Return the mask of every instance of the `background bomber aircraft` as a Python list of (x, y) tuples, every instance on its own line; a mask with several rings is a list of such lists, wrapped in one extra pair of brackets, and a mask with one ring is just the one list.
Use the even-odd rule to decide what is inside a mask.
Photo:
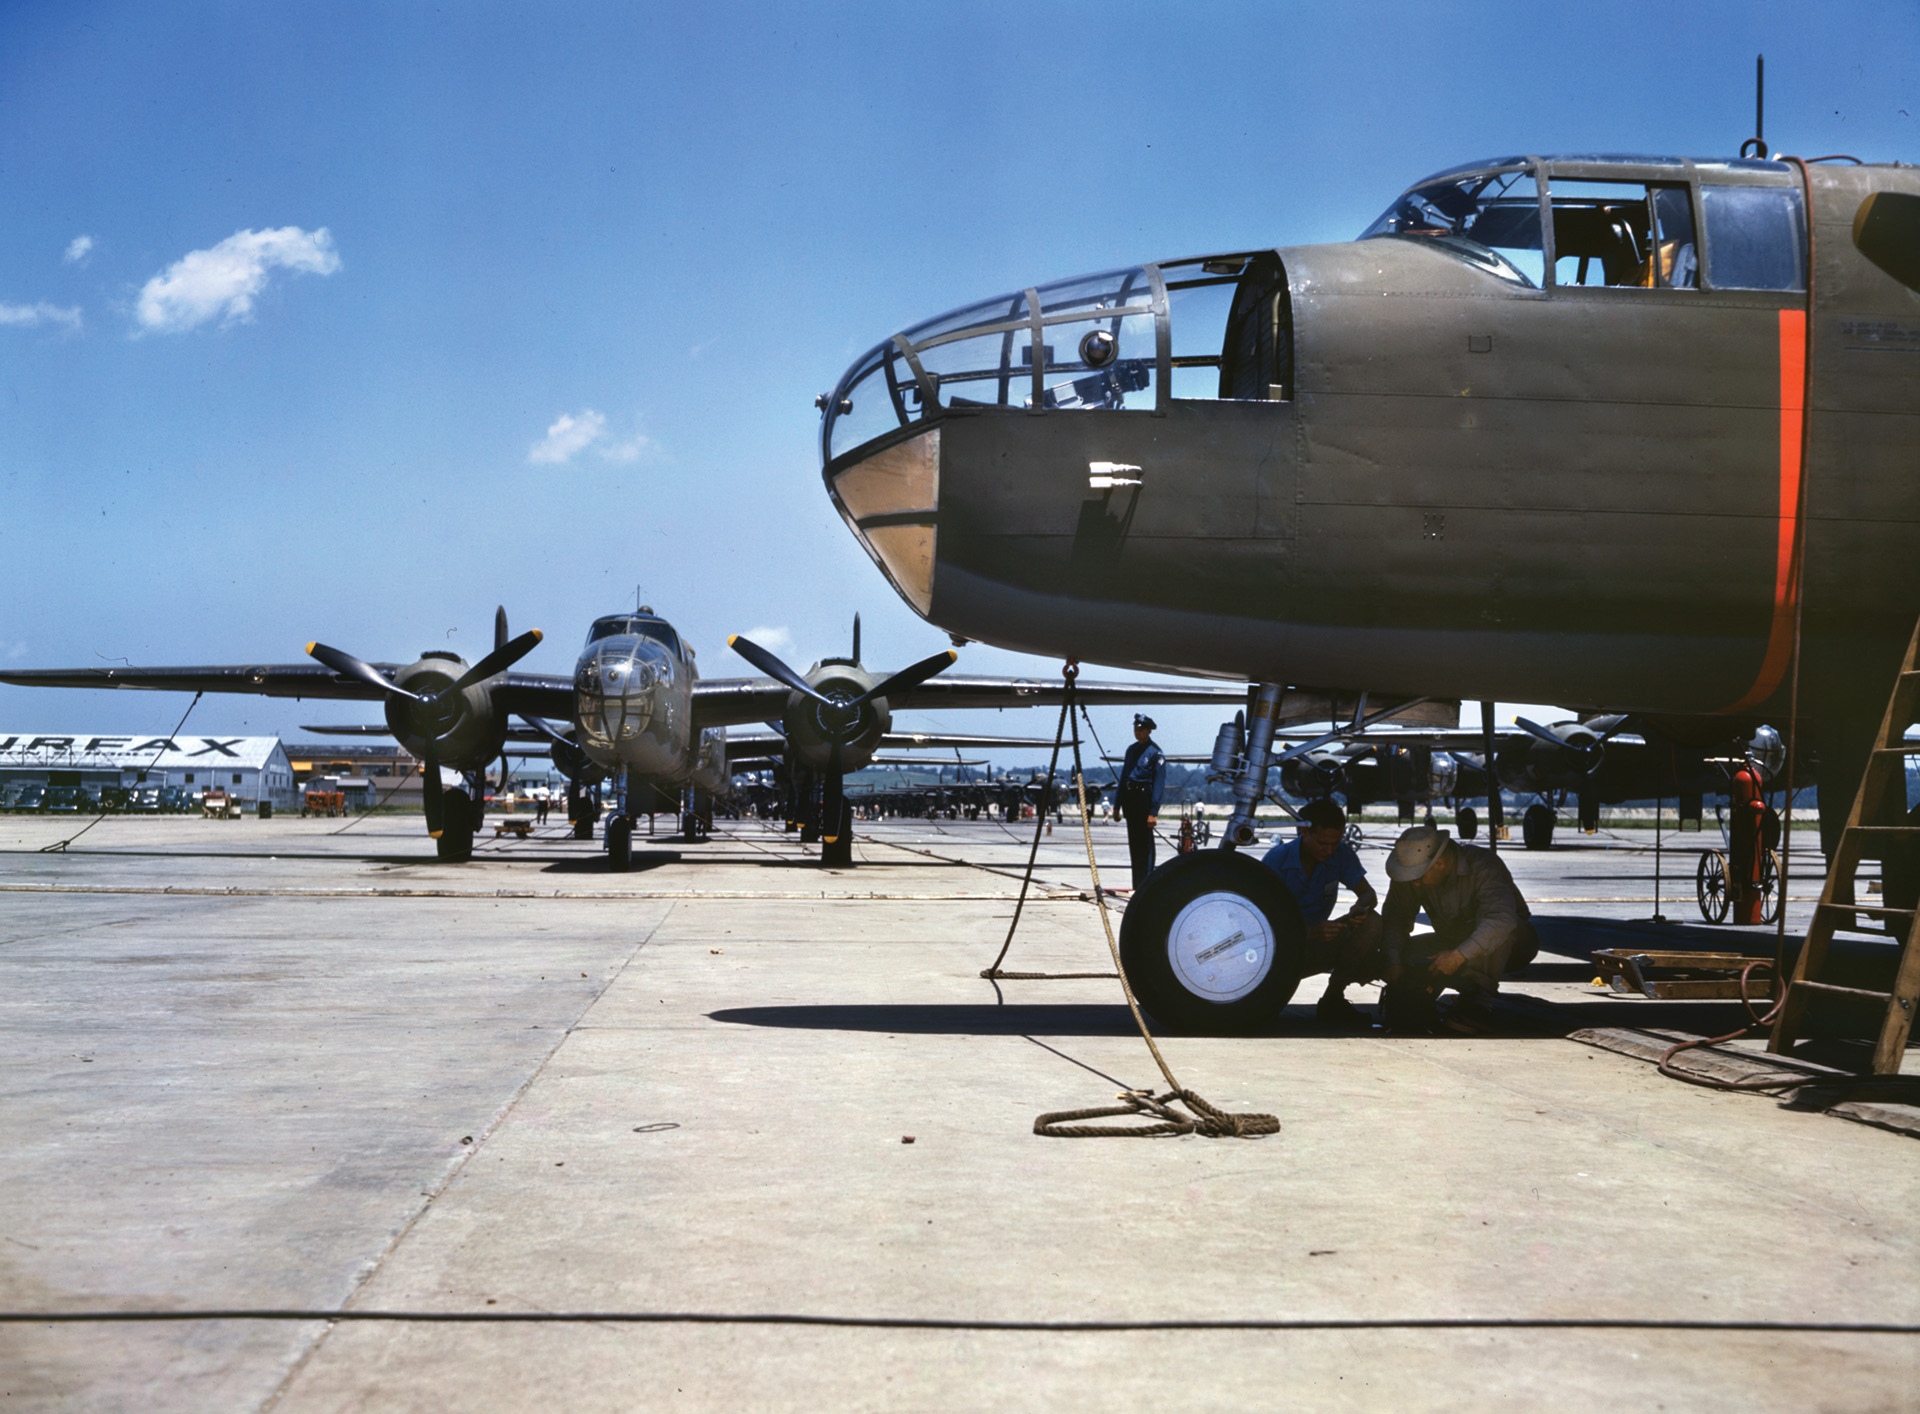
[[(857, 615), (850, 657), (824, 659), (803, 675), (760, 646), (736, 635), (731, 645), (769, 677), (700, 679), (694, 649), (648, 608), (596, 618), (570, 677), (510, 671), (543, 637), (538, 629), (510, 638), (504, 607), (495, 616), (495, 648), (471, 666), (454, 653), (432, 649), (410, 664), (371, 663), (319, 642), (306, 646), (313, 663), (200, 667), (121, 667), (12, 671), (0, 680), (26, 686), (243, 693), (272, 697), (379, 701), (385, 706), (386, 731), (423, 762), (425, 820), (442, 861), (469, 859), (482, 808), (484, 773), (510, 739), (548, 741), (555, 765), (573, 782), (614, 778), (614, 806), (604, 825), (610, 867), (628, 868), (635, 819), (656, 812), (679, 813), (690, 842), (703, 830), (702, 796), (729, 792), (731, 756), (765, 758), (771, 742), (763, 733), (729, 743), (726, 727), (763, 721), (775, 727), (792, 814), (818, 831), (824, 863), (852, 865), (851, 832), (842, 779), (884, 749), (1002, 744), (988, 737), (892, 731), (892, 712), (910, 708), (1012, 708), (1060, 703), (1061, 687), (1029, 679), (941, 675), (958, 657), (948, 649), (883, 678), (861, 665)], [(1242, 699), (1242, 689), (1220, 685), (1079, 684), (1077, 699), (1090, 704), (1229, 703)], [(458, 786), (443, 786), (443, 769), (459, 776)]]
[[(1586, 715), (1630, 712), (1669, 741), (1711, 748), (1798, 713), (1818, 747), (1828, 799), (1850, 800), (1920, 599), (1920, 170), (1845, 158), (1775, 161), (1758, 157), (1514, 156), (1468, 163), (1416, 182), (1349, 243), (1236, 252), (1135, 266), (998, 295), (904, 330), (857, 359), (821, 405), (823, 477), (836, 509), (905, 601), (940, 629), (1008, 648), (1260, 684), (1236, 758), (1235, 813), (1219, 850), (1169, 865), (1128, 908), (1125, 937), (1135, 986), (1165, 1022), (1255, 1026), (1273, 1015), (1298, 982), (1298, 921), (1245, 856), (1288, 689), (1570, 704)], [(1830, 848), (1840, 810), (1821, 822)]]

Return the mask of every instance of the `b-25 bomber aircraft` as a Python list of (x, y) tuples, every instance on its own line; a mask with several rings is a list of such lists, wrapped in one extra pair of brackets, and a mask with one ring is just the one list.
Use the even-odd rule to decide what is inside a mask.
[(1416, 182), (1351, 242), (1224, 253), (1128, 267), (984, 299), (895, 334), (860, 357), (820, 403), (823, 475), (832, 503), (904, 600), (942, 630), (1033, 653), (1258, 682), (1225, 850), (1185, 858), (1154, 877), (1126, 914), (1135, 985), (1165, 1022), (1257, 1026), (1297, 984), (1298, 924), (1233, 849), (1252, 841), (1252, 806), (1264, 795), (1276, 706), (1289, 684), (1459, 699), (1534, 701), (1659, 719), (1673, 736), (1738, 734), (1798, 714), (1817, 742), (1828, 792), (1850, 799), (1920, 599), (1920, 169), (1905, 165), (1604, 155), (1521, 156), (1471, 162)]
[[(827, 658), (802, 675), (764, 648), (736, 636), (732, 645), (770, 677), (701, 680), (694, 651), (669, 622), (646, 608), (597, 618), (569, 678), (510, 671), (543, 637), (538, 629), (510, 638), (504, 607), (495, 614), (495, 648), (470, 667), (454, 653), (432, 649), (410, 664), (369, 663), (323, 643), (308, 644), (312, 663), (199, 667), (121, 667), (8, 671), (0, 681), (28, 686), (238, 693), (301, 699), (366, 700), (384, 703), (387, 732), (423, 762), (424, 814), (440, 860), (469, 859), (482, 807), (484, 773), (510, 739), (548, 741), (556, 767), (571, 779), (614, 777), (615, 805), (604, 826), (609, 863), (616, 872), (628, 868), (635, 819), (659, 809), (681, 808), (688, 840), (699, 835), (699, 795), (726, 793), (730, 784), (728, 726), (764, 722), (777, 726), (785, 763), (817, 798), (824, 863), (852, 864), (851, 839), (841, 780), (884, 748), (982, 745), (988, 738), (892, 732), (892, 712), (903, 709), (1006, 708), (1059, 704), (1063, 686), (1030, 679), (940, 675), (958, 656), (946, 650), (883, 678), (860, 664), (857, 617), (852, 657)], [(1075, 700), (1091, 705), (1228, 703), (1242, 700), (1243, 689), (1215, 684), (1080, 683)], [(764, 734), (739, 743), (740, 755), (764, 756), (769, 746)], [(446, 789), (441, 771), (457, 772), (461, 784)]]

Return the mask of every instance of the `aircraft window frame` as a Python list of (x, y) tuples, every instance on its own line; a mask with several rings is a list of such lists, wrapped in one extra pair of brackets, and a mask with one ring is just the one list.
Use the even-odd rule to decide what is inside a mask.
[[(1115, 268), (977, 301), (895, 334), (854, 361), (831, 394), (820, 398), (822, 469), (844, 465), (857, 451), (864, 456), (917, 434), (941, 417), (989, 412), (1039, 414), (1055, 411), (1125, 410), (1165, 417), (1174, 401), (1200, 401), (1174, 391), (1175, 371), (1211, 370), (1219, 390), (1227, 352), (1220, 337), (1201, 350), (1175, 351), (1172, 304), (1182, 293), (1216, 287), (1235, 290), (1256, 271), (1276, 274), (1290, 310), (1285, 268), (1269, 248)], [(988, 346), (996, 340), (992, 361), (943, 356), (941, 350)], [(1222, 312), (1230, 325), (1239, 300), (1230, 295)], [(1129, 405), (1127, 395), (1151, 389), (1151, 400)], [(1070, 330), (1071, 338), (1049, 344), (1049, 332)], [(1291, 395), (1290, 347), (1282, 388)], [(991, 396), (973, 399), (961, 392), (970, 385)], [(868, 411), (884, 390), (881, 416)], [(1109, 336), (1103, 345), (1090, 342), (1101, 332)]]
[[(1550, 283), (1551, 267), (1547, 221), (1545, 165), (1539, 158), (1525, 157), (1462, 165), (1425, 177), (1399, 194), (1389, 206), (1357, 236), (1357, 240), (1391, 238), (1413, 240), (1442, 249), (1490, 275), (1529, 291), (1543, 291)], [(1505, 179), (1496, 194), (1472, 213), (1475, 221), (1504, 199), (1508, 190), (1519, 180), (1531, 179), (1534, 184), (1535, 227), (1539, 235), (1543, 270), (1538, 283), (1499, 249), (1460, 232), (1440, 233), (1424, 228), (1417, 232), (1396, 228), (1412, 201), (1439, 187), (1463, 190), (1473, 178), (1485, 179), (1467, 195), (1476, 202), (1491, 183)], [(1453, 218), (1464, 225), (1468, 218), (1465, 213)], [(1506, 204), (1517, 207), (1518, 203), (1509, 199)], [(1535, 247), (1511, 246), (1529, 251)]]

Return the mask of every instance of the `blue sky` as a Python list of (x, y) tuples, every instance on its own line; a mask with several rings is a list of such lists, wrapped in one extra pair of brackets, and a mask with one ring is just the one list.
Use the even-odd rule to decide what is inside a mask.
[[(1860, 4), (1133, 5), (1129, 4), (645, 5), (61, 4), (0, 7), (0, 662), (18, 666), (294, 661), (315, 636), (373, 659), (489, 647), (493, 605), (550, 635), (525, 668), (566, 673), (591, 616), (631, 604), (635, 586), (699, 646), (708, 677), (750, 672), (723, 647), (728, 632), (757, 630), (801, 665), (843, 647), (852, 611), (863, 612), (868, 663), (895, 665), (943, 646), (893, 595), (833, 514), (819, 483), (813, 400), (860, 350), (911, 321), (1004, 289), (1142, 259), (1349, 237), (1420, 174), (1478, 156), (1577, 149), (1729, 154), (1751, 132), (1753, 55), (1768, 54), (1768, 136), (1779, 150), (1920, 161), (1920, 4)], [(0, 689), (5, 730), (157, 731), (173, 724), (184, 698)], [(191, 726), (283, 733), (342, 709), (208, 697)], [(974, 646), (961, 670), (1045, 672), (1057, 666)], [(1214, 713), (1170, 716), (1170, 747), (1204, 750)], [(955, 714), (952, 727), (1040, 732), (1040, 715)]]

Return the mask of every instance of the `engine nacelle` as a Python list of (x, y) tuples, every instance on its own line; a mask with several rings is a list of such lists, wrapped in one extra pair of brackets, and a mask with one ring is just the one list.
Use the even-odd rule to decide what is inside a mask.
[[(418, 758), (432, 754), (440, 765), (458, 770), (479, 769), (499, 755), (508, 729), (505, 717), (496, 711), (485, 683), (473, 685), (433, 706), (389, 695), (384, 710), (389, 729), (404, 748)], [(421, 697), (434, 697), (455, 682), (469, 666), (452, 652), (430, 651), (392, 676), (396, 685)]]
[(784, 720), (785, 733), (794, 755), (807, 769), (821, 773), (832, 768), (833, 747), (839, 745), (840, 770), (850, 773), (867, 765), (892, 724), (887, 700), (879, 697), (854, 708), (851, 704), (880, 680), (849, 661), (828, 659), (806, 674), (807, 683), (830, 701), (824, 702), (797, 692), (789, 693)]

